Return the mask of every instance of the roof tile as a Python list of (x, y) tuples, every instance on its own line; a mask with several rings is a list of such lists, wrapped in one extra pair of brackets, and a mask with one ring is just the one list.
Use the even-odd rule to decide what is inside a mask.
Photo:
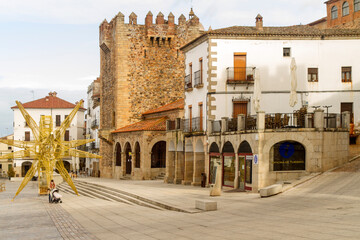
[(166, 117), (161, 117), (163, 118), (157, 118), (145, 120), (126, 126), (118, 129), (112, 132), (113, 133), (131, 132), (138, 131), (165, 131), (166, 129)]

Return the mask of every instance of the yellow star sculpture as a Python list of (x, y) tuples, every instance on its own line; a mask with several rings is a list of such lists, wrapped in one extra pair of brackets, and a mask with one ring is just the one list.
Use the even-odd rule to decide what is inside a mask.
[[(77, 195), (79, 195), (76, 188), (63, 163), (63, 158), (73, 157), (92, 158), (101, 158), (101, 156), (78, 150), (74, 148), (93, 141), (95, 139), (88, 139), (68, 141), (64, 141), (64, 136), (67, 128), (69, 128), (72, 121), (80, 107), (82, 106), (83, 100), (81, 100), (62, 123), (61, 126), (53, 130), (53, 122), (51, 116), (41, 116), (39, 127), (34, 120), (25, 109), (20, 102), (16, 101), (16, 103), (32, 132), (35, 140), (33, 141), (21, 141), (0, 139), (0, 142), (20, 148), (24, 148), (22, 150), (1, 156), (0, 159), (29, 158), (35, 159), (34, 160), (31, 167), (28, 171), (23, 180), (13, 199), (17, 196), (37, 172), (39, 173), (39, 192), (42, 193), (46, 192), (49, 187), (51, 179), (53, 179), (54, 168), (56, 168), (65, 181), (66, 181)], [(40, 186), (40, 181), (46, 176), (46, 186)]]

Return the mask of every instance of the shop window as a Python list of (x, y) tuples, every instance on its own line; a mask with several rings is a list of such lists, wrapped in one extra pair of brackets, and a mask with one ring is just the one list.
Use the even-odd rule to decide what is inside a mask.
[(343, 3), (342, 8), (342, 16), (345, 16), (349, 15), (349, 4), (347, 1)]
[(297, 142), (293, 141), (283, 141), (285, 142), (280, 142), (274, 145), (272, 151), (273, 149), (273, 171), (288, 171), (305, 170), (305, 149), (303, 145)]
[(235, 171), (235, 155), (233, 147), (231, 143), (230, 142), (226, 142), (223, 148), (223, 185), (231, 187), (234, 187)]
[(318, 82), (318, 68), (308, 68), (308, 82)]
[(331, 19), (337, 19), (338, 15), (338, 10), (336, 6), (333, 6), (331, 9)]
[(351, 71), (351, 67), (342, 67), (342, 82), (351, 82), (352, 80)]

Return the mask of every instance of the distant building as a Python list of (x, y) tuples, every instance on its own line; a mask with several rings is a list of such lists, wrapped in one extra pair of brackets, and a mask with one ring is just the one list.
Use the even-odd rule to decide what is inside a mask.
[[(7, 172), (12, 166), (13, 168), (13, 159), (0, 159), (0, 176), (7, 176)], [(0, 156), (2, 156), (13, 152), (13, 147), (9, 145), (2, 143), (0, 143)], [(14, 135), (12, 134), (4, 137), (2, 137), (2, 139), (9, 140), (13, 140)]]
[(313, 26), (317, 28), (323, 29), (330, 28), (360, 28), (360, 0), (330, 0), (325, 2), (327, 9), (327, 16), (308, 24), (308, 25)]
[[(88, 151), (94, 154), (98, 154), (99, 152), (100, 140), (98, 136), (98, 132), (100, 124), (100, 78), (95, 79), (88, 88), (87, 94), (87, 105), (88, 107), (86, 115), (86, 139), (95, 139), (95, 141), (87, 144), (86, 146)], [(89, 176), (98, 176), (99, 166), (99, 159), (93, 158), (86, 158), (85, 170)]]
[(105, 19), (100, 26), (100, 77), (101, 81), (100, 100), (100, 129), (99, 133), (100, 141), (100, 154), (102, 158), (100, 162), (101, 177), (112, 177), (115, 172), (114, 158), (115, 146), (113, 140), (113, 131), (141, 120), (141, 113), (148, 111), (183, 98), (184, 89), (183, 85), (184, 63), (184, 56), (180, 50), (181, 46), (197, 37), (203, 32), (203, 27), (197, 17), (191, 9), (188, 21), (183, 14), (178, 19), (177, 25), (174, 16), (171, 12), (166, 20), (161, 12), (157, 16), (154, 24), (153, 15), (150, 11), (146, 16), (144, 25), (137, 24), (137, 15), (133, 12), (129, 17), (129, 22), (125, 24), (125, 16), (121, 13), (117, 14), (109, 23)]
[[(51, 92), (46, 97), (22, 104), (26, 110), (38, 125), (42, 115), (48, 116), (52, 116), (54, 128), (59, 127), (61, 124), (70, 113), (76, 105), (57, 97), (57, 92)], [(11, 108), (14, 112), (14, 140), (27, 141), (33, 141), (34, 139), (33, 134), (17, 106)], [(83, 139), (84, 125), (84, 113), (86, 109), (80, 108), (73, 120), (70, 127), (66, 130), (64, 138), (65, 141)], [(31, 167), (33, 159), (28, 158), (24, 159), (15, 158), (14, 163), (15, 170), (20, 176), (24, 177), (27, 172)], [(67, 159), (63, 159), (65, 167), (68, 171), (73, 170), (79, 170), (80, 166), (80, 159), (77, 157)], [(14, 147), (13, 151), (22, 150)], [(85, 162), (85, 158), (81, 160)]]

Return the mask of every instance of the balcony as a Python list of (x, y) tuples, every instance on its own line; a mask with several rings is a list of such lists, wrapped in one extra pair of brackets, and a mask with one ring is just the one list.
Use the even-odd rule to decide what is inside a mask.
[(184, 132), (202, 132), (204, 131), (203, 126), (204, 119), (199, 117), (195, 117), (197, 118), (187, 119), (185, 119), (184, 122)]
[(197, 88), (203, 87), (202, 77), (201, 75), (201, 71), (199, 70), (200, 71), (196, 71), (194, 74), (194, 87)]
[(188, 91), (192, 90), (192, 81), (191, 77), (192, 77), (190, 73), (189, 75), (185, 76), (185, 90)]
[(227, 84), (252, 84), (254, 83), (255, 75), (255, 67), (239, 67), (235, 68), (233, 67), (229, 67), (226, 69), (227, 73)]

